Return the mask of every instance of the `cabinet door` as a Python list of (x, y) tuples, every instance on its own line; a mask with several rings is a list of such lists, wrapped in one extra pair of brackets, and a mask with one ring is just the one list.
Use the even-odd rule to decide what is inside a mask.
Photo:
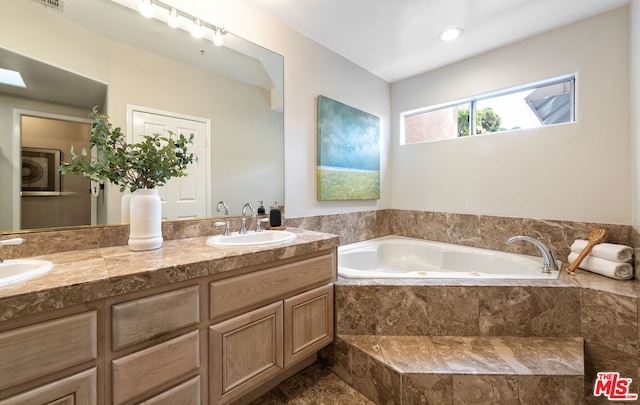
[(283, 366), (282, 349), (282, 302), (278, 302), (214, 325), (210, 327), (210, 351), (209, 349), (211, 403), (227, 403), (241, 396), (280, 372)]
[(96, 368), (91, 369), (28, 391), (18, 395), (0, 401), (0, 405), (36, 404), (57, 405), (94, 405), (97, 403), (96, 392)]
[(285, 368), (305, 358), (333, 341), (333, 283), (284, 300), (284, 360)]

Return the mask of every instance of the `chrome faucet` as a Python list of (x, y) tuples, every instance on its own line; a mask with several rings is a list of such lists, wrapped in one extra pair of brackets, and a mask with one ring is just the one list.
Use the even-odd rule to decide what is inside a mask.
[(535, 245), (540, 251), (542, 255), (544, 262), (542, 273), (549, 273), (553, 270), (558, 270), (558, 268), (554, 257), (551, 251), (545, 244), (538, 240), (534, 238), (526, 236), (513, 236), (506, 241), (507, 243), (511, 243), (517, 240), (521, 240), (529, 242)]
[(262, 232), (265, 230), (262, 227), (261, 223), (264, 221), (265, 221), (266, 218), (260, 219), (261, 218), (256, 218), (256, 232)]
[(225, 221), (224, 226), (225, 224), (225, 229), (223, 233), (224, 236), (228, 236), (231, 235), (230, 225), (228, 217), (228, 205), (223, 201), (219, 201), (217, 205), (216, 211), (220, 213), (220, 208), (222, 205), (224, 209)]
[(251, 204), (249, 203), (245, 203), (242, 208), (241, 224), (241, 228), (239, 232), (241, 234), (245, 234), (247, 233), (246, 224), (246, 210), (248, 207), (251, 211), (251, 216), (255, 218), (255, 211)]

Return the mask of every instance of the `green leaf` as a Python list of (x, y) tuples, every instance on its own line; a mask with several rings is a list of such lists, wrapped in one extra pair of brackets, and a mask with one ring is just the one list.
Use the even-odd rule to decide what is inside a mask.
[(190, 134), (188, 139), (181, 134), (177, 136), (171, 131), (167, 131), (168, 137), (160, 134), (144, 135), (139, 143), (128, 144), (125, 136), (119, 127), (113, 128), (107, 115), (99, 113), (94, 106), (91, 115), (94, 120), (89, 141), (90, 146), (96, 148), (98, 157), (92, 160), (85, 148), (79, 157), (71, 146), (71, 161), (61, 164), (60, 171), (64, 173), (69, 172), (81, 174), (94, 180), (103, 182), (107, 181), (120, 186), (121, 191), (127, 189), (134, 191), (139, 188), (152, 188), (163, 185), (172, 177), (187, 176), (186, 167), (198, 159), (196, 155), (188, 152), (187, 144), (193, 144), (194, 134)]

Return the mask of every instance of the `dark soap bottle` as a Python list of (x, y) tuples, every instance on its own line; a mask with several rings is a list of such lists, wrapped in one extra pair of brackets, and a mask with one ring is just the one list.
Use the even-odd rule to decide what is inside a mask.
[(257, 215), (266, 215), (266, 211), (263, 205), (263, 201), (259, 201), (260, 204), (257, 210)]
[(282, 216), (281, 212), (278, 207), (277, 202), (274, 202), (274, 206), (271, 208), (270, 213), (270, 226), (273, 227), (278, 227), (282, 226)]

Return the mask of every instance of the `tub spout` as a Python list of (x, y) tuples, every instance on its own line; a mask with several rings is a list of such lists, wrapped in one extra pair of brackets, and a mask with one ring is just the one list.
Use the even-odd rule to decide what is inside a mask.
[(558, 270), (556, 262), (554, 257), (551, 251), (545, 244), (538, 240), (534, 238), (526, 236), (514, 236), (509, 238), (506, 242), (511, 243), (517, 240), (521, 240), (529, 242), (535, 245), (540, 251), (544, 260), (543, 273), (549, 273), (553, 270)]

